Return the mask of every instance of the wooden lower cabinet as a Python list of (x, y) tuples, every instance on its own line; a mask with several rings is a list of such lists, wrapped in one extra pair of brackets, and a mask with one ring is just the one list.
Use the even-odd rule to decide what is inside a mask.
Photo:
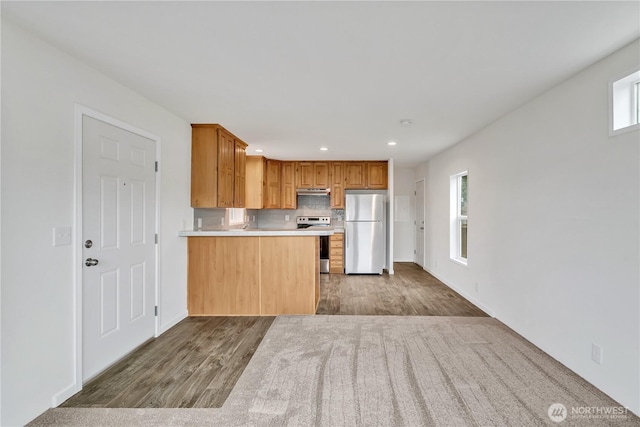
[(344, 234), (340, 233), (337, 233), (330, 236), (330, 257), (329, 266), (330, 264), (329, 272), (333, 274), (344, 274)]
[(259, 237), (188, 237), (188, 309), (190, 315), (247, 315), (259, 312), (260, 285)]
[(319, 298), (320, 269), (319, 264), (319, 236), (263, 236), (223, 237), (188, 237), (188, 310), (190, 316), (241, 315), (315, 314)]
[(261, 289), (261, 315), (302, 314), (314, 314), (317, 308), (316, 287), (319, 287), (319, 258), (316, 254), (319, 247), (319, 241), (317, 236), (305, 237), (270, 237), (260, 237)]

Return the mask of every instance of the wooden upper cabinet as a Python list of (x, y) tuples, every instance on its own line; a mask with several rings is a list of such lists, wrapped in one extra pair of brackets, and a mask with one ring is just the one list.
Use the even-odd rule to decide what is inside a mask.
[(218, 131), (218, 198), (217, 207), (229, 208), (233, 207), (235, 174), (234, 173), (235, 151), (235, 143), (233, 135), (219, 127)]
[(195, 208), (208, 208), (217, 207), (218, 195), (218, 175), (217, 171), (218, 159), (218, 139), (217, 126), (213, 125), (192, 125), (192, 147), (191, 170), (191, 206)]
[(314, 162), (314, 186), (320, 188), (326, 188), (330, 187), (330, 183), (329, 164), (328, 162)]
[(245, 196), (245, 207), (248, 209), (261, 209), (265, 208), (266, 194), (266, 158), (259, 156), (246, 156), (246, 173)]
[(238, 139), (235, 139), (235, 149), (234, 172), (235, 174), (234, 185), (233, 206), (237, 208), (242, 208), (246, 207), (246, 148), (247, 144)]
[(345, 176), (345, 189), (366, 189), (366, 162), (345, 162), (345, 166), (344, 170)]
[(218, 124), (192, 124), (192, 151), (191, 174), (191, 206), (195, 208), (219, 208), (244, 207), (245, 175), (246, 171), (245, 154), (246, 144)]
[(266, 191), (265, 208), (271, 208), (280, 209), (282, 204), (281, 201), (281, 161), (268, 159), (266, 162)]
[(344, 194), (344, 162), (330, 162), (330, 174), (331, 180), (330, 191), (330, 207), (333, 209), (341, 209), (345, 207)]
[(374, 189), (388, 189), (388, 165), (386, 161), (381, 161), (379, 162), (367, 162), (367, 188)]
[(328, 188), (330, 185), (329, 170), (329, 162), (321, 162), (310, 161), (306, 162), (296, 162), (296, 188)]
[(297, 188), (313, 188), (315, 180), (314, 175), (314, 171), (313, 162), (296, 162), (296, 184)]
[(297, 200), (295, 180), (295, 162), (289, 161), (281, 161), (281, 207), (284, 209), (297, 209)]
[(365, 162), (345, 162), (345, 181), (345, 189), (388, 189), (388, 163), (385, 161), (367, 161)]

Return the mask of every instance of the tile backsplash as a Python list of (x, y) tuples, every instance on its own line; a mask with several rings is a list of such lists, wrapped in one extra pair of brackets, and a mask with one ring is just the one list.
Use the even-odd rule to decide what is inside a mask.
[(212, 230), (239, 227), (247, 223), (253, 228), (271, 228), (296, 229), (296, 216), (331, 216), (333, 225), (339, 226), (344, 220), (344, 209), (330, 209), (330, 196), (300, 195), (298, 199), (298, 209), (263, 209), (259, 210), (251, 209), (194, 209), (194, 220), (193, 229), (198, 230), (199, 219), (203, 230)]
[[(340, 209), (330, 209), (330, 196), (304, 195), (299, 195), (297, 200), (298, 202), (298, 209), (294, 210), (288, 209), (284, 210), (272, 209), (258, 210), (258, 227), (263, 228), (280, 228), (291, 229), (296, 228), (296, 216), (331, 216), (333, 223), (337, 222), (341, 223), (343, 221), (344, 211)], [(287, 221), (285, 216), (289, 216), (289, 220)]]

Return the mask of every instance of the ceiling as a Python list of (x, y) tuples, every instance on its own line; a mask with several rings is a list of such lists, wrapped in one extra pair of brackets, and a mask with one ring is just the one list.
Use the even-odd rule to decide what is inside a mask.
[[(394, 159), (399, 166), (411, 167), (467, 137), (513, 109), (640, 36), (640, 2), (547, 1), (395, 2), (261, 2), (169, 1), (147, 2), (1, 2), (2, 18), (11, 20), (191, 123), (220, 123), (249, 144), (248, 154), (260, 148), (267, 157), (279, 159)], [(413, 121), (409, 126), (400, 123), (404, 118)]]

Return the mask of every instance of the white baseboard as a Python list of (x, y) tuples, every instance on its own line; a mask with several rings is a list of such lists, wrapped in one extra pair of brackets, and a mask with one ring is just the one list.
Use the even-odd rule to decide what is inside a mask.
[(493, 310), (486, 306), (481, 302), (464, 291), (448, 283), (436, 274), (425, 267), (422, 268), (430, 274), (435, 277), (448, 287), (456, 292), (475, 305), (491, 317), (495, 318), (495, 314)]
[(188, 317), (188, 311), (185, 311), (179, 315), (170, 320), (170, 321), (159, 327), (158, 335), (156, 336), (159, 336), (174, 326), (181, 321)]
[(81, 388), (78, 388), (76, 384), (72, 384), (53, 396), (51, 400), (51, 407), (53, 408), (57, 407), (65, 401), (81, 390)]

